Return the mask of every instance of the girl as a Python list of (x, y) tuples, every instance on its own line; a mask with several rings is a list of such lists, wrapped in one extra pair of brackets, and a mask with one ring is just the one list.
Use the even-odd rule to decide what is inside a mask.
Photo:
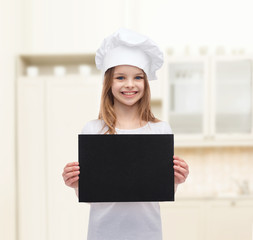
[[(148, 81), (156, 79), (156, 71), (162, 66), (163, 60), (163, 54), (153, 41), (147, 37), (126, 29), (120, 29), (112, 35), (106, 38), (96, 53), (96, 66), (104, 72), (104, 78), (99, 117), (87, 123), (82, 130), (82, 134), (168, 134), (172, 133), (171, 129), (168, 123), (155, 118), (151, 111), (150, 104), (150, 89)], [(162, 240), (162, 232), (159, 202), (116, 202), (114, 203), (91, 203), (88, 234), (87, 240)], [(66, 185), (75, 189), (78, 196), (78, 181), (79, 169), (78, 162), (73, 162), (66, 165), (62, 174)], [(184, 160), (174, 155), (175, 191), (178, 184), (183, 183), (186, 179), (189, 173), (188, 166)]]

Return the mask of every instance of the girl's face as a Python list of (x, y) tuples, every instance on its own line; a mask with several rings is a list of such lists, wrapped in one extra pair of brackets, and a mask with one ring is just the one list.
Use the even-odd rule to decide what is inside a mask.
[(128, 106), (132, 106), (135, 104), (143, 97), (144, 93), (144, 74), (143, 70), (137, 67), (128, 65), (121, 65), (115, 67), (111, 89), (112, 89), (112, 93), (114, 97), (114, 104), (118, 104)]

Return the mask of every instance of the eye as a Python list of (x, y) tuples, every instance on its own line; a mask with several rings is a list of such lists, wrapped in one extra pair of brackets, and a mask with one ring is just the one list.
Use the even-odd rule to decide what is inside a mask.
[(120, 76), (115, 79), (123, 80), (125, 78), (122, 76)]
[(143, 79), (143, 77), (141, 76), (136, 76), (136, 79)]

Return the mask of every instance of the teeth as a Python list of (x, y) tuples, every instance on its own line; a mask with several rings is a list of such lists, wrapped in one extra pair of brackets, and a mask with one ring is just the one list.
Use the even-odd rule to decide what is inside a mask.
[(128, 95), (132, 95), (136, 93), (137, 92), (128, 93), (124, 93), (123, 91), (123, 94)]

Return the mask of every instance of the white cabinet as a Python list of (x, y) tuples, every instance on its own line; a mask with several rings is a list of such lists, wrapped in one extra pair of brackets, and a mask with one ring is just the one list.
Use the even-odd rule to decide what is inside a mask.
[(219, 201), (213, 201), (208, 204), (207, 209), (206, 236), (205, 240), (222, 239), (236, 240), (241, 239), (248, 240), (252, 240), (253, 222), (253, 202), (249, 200), (242, 200), (238, 201), (234, 200), (221, 200)]
[(179, 202), (175, 202), (167, 203), (160, 203), (161, 211), (162, 224), (163, 234), (163, 239), (165, 240), (169, 239), (178, 240), (184, 239), (195, 240), (203, 240), (205, 224), (203, 220), (204, 218), (204, 203), (196, 201)]
[[(22, 59), (17, 80), (17, 94), (18, 116), (17, 122), (18, 134), (17, 165), (18, 175), (17, 183), (18, 187), (18, 226), (19, 240), (28, 240), (39, 239), (43, 240), (66, 239), (86, 239), (89, 214), (89, 204), (79, 204), (73, 189), (68, 188), (64, 183), (61, 174), (66, 163), (74, 161), (78, 161), (78, 135), (81, 131), (83, 126), (87, 121), (97, 118), (99, 109), (100, 96), (102, 85), (101, 77), (93, 74), (89, 77), (75, 75), (55, 76), (46, 73), (49, 67), (44, 64), (50, 62), (50, 57), (43, 63), (41, 62), (43, 58), (34, 58), (30, 55), (26, 60)], [(43, 75), (31, 77), (21, 74), (27, 64), (36, 64)]]
[(165, 119), (170, 123), (174, 133), (177, 145), (181, 145), (185, 146), (190, 145), (201, 146), (206, 145), (211, 146), (216, 144), (233, 145), (253, 145), (253, 120), (252, 116), (253, 110), (253, 57), (195, 57), (170, 58), (167, 56), (165, 62), (165, 78), (163, 94), (163, 114)]
[(90, 84), (85, 83), (83, 79), (64, 77), (48, 79), (46, 86), (46, 134), (46, 152), (47, 180), (47, 206), (48, 228), (48, 240), (61, 239), (85, 239), (87, 232), (89, 210), (89, 206), (85, 204), (79, 204), (74, 192), (70, 193), (64, 183), (61, 175), (64, 167), (67, 162), (78, 161), (78, 140), (77, 136), (80, 132), (83, 125), (88, 121), (97, 117), (99, 109), (100, 91), (99, 82), (90, 83)]
[(252, 111), (253, 108), (252, 103), (252, 82), (252, 73), (253, 59), (247, 58), (214, 58), (213, 61), (213, 106), (212, 133), (218, 135), (243, 135), (246, 137), (252, 135), (253, 128)]
[(45, 141), (44, 102), (44, 82), (37, 79), (19, 78), (17, 83), (18, 125), (17, 144), (18, 142), (17, 157), (17, 167), (18, 171), (17, 178), (18, 200), (18, 238), (22, 240), (31, 239), (35, 239), (42, 240), (46, 239), (47, 230), (46, 219), (47, 214), (46, 187), (46, 169), (45, 146)]
[(181, 240), (187, 239), (192, 240), (225, 240), (223, 239), (236, 240), (240, 239), (247, 240), (252, 240), (253, 208), (253, 203), (252, 199), (198, 199), (193, 200), (177, 200), (176, 202), (166, 203), (160, 203), (163, 229), (163, 239), (166, 240), (168, 239)]
[(59, 239), (83, 239), (86, 235), (89, 213), (89, 205), (83, 204), (79, 204), (73, 189), (66, 187), (63, 181), (62, 176), (63, 167), (69, 162), (78, 161), (78, 135), (86, 122), (97, 117), (99, 107), (100, 93), (100, 89), (97, 82), (88, 84), (81, 78), (63, 77), (56, 78), (50, 77), (38, 77), (34, 78), (20, 77), (18, 80), (18, 108), (19, 112), (18, 123), (18, 178), (19, 200), (19, 239), (24, 240), (35, 239), (48, 240)]
[(168, 80), (165, 88), (167, 92), (164, 100), (168, 104), (165, 109), (165, 113), (175, 133), (180, 134), (202, 135), (207, 133), (207, 123), (208, 117), (205, 111), (208, 106), (208, 93), (207, 86), (208, 82), (207, 73), (208, 64), (206, 59), (202, 58), (192, 58), (187, 61), (184, 59), (171, 59), (166, 62)]

